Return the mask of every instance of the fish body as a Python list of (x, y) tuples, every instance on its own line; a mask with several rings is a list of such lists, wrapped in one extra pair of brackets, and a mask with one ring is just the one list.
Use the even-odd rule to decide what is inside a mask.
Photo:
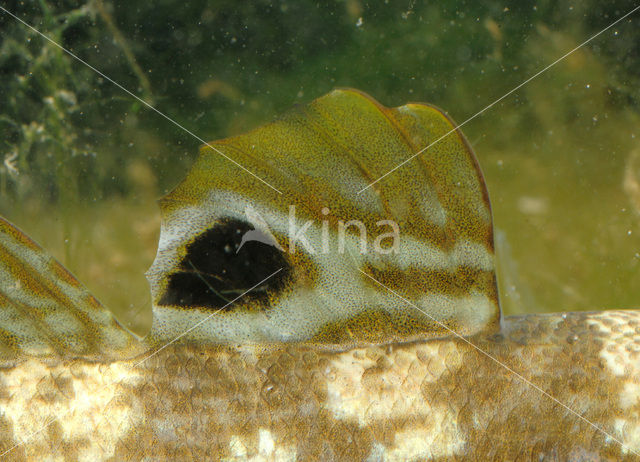
[[(505, 460), (534, 461), (638, 460), (640, 452), (640, 311), (609, 311), (500, 317), (494, 261), (491, 212), (484, 180), (469, 145), (444, 113), (428, 105), (412, 104), (388, 110), (357, 90), (338, 90), (248, 134), (209, 145), (185, 180), (161, 202), (163, 221), (157, 258), (147, 275), (151, 286), (154, 316), (152, 331), (142, 339), (127, 331), (72, 275), (15, 226), (0, 218), (0, 454), (8, 460), (62, 460), (445, 461)], [(261, 182), (249, 175), (230, 176), (214, 150), (223, 150), (273, 184), (280, 178), (289, 189), (289, 197), (252, 195)], [(442, 138), (441, 144), (416, 159), (417, 168), (397, 170), (382, 186), (364, 187), (413, 152)], [(382, 239), (361, 233), (385, 220), (402, 231), (399, 242), (388, 232), (392, 245), (381, 245)], [(248, 239), (258, 230), (270, 239)]]
[[(6, 450), (34, 432), (39, 432), (6, 456), (8, 460), (200, 460), (306, 461), (507, 460), (538, 461), (639, 460), (631, 450), (640, 451), (640, 313), (636, 311), (610, 311), (601, 313), (550, 314), (506, 317), (501, 334), (468, 338), (491, 358), (459, 338), (444, 338), (397, 345), (390, 344), (334, 351), (318, 345), (226, 346), (171, 345), (141, 363), (144, 354), (125, 361), (97, 362), (76, 359), (49, 366), (34, 358), (1, 372), (2, 448)], [(495, 362), (501, 362), (610, 435), (603, 433)], [(41, 430), (55, 415), (60, 417)], [(626, 449), (611, 438), (624, 442)]]

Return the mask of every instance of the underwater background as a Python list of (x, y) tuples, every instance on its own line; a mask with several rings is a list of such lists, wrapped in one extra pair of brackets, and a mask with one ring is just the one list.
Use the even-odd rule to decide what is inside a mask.
[[(361, 89), (389, 107), (413, 101), (435, 103), (460, 124), (633, 9), (633, 1), (484, 1), (310, 1), (149, 1), (2, 1), (2, 6), (200, 137), (209, 140), (243, 133), (273, 119), (293, 105), (307, 102), (341, 86)], [(505, 313), (640, 307), (640, 12), (635, 12), (469, 122), (462, 129), (476, 153), (488, 184), (495, 222), (501, 298)], [(141, 333), (150, 325), (150, 296), (144, 273), (155, 257), (160, 221), (156, 200), (180, 182), (197, 155), (200, 142), (4, 12), (0, 11), (0, 212), (57, 257), (129, 327)], [(229, 163), (229, 175), (244, 174)]]

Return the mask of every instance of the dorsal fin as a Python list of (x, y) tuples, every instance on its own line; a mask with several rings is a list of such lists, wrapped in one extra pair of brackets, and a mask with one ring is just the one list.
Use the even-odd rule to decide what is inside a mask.
[(110, 312), (103, 307), (64, 267), (21, 231), (0, 216), (0, 360), (4, 365), (21, 358), (32, 356), (48, 359), (80, 357), (91, 359), (104, 359), (120, 357), (123, 352), (132, 352), (131, 347), (139, 341), (135, 336), (118, 324)]
[[(337, 90), (302, 107), (295, 108), (276, 121), (240, 136), (216, 141), (212, 145), (284, 193), (279, 194), (231, 164), (208, 146), (203, 147), (199, 158), (181, 185), (161, 200), (162, 226), (157, 258), (147, 274), (151, 285), (154, 314), (153, 339), (168, 339), (188, 331), (184, 337), (193, 341), (237, 342), (313, 341), (339, 344), (402, 341), (448, 334), (433, 318), (464, 335), (498, 329), (500, 315), (497, 296), (490, 206), (486, 187), (474, 155), (462, 134), (456, 130), (411, 162), (358, 195), (360, 190), (430, 143), (454, 129), (453, 122), (438, 109), (424, 104), (410, 104), (392, 109), (385, 108), (370, 97), (356, 90)], [(267, 223), (280, 248), (262, 239), (246, 239), (264, 228), (244, 212), (249, 207)], [(278, 273), (233, 303), (228, 303), (281, 267)], [(415, 308), (361, 272), (367, 274), (420, 308)]]

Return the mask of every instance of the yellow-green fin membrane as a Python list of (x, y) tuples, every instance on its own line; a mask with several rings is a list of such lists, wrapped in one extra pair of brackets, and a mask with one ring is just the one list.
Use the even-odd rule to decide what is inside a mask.
[[(184, 338), (194, 341), (237, 342), (315, 341), (336, 344), (402, 341), (447, 334), (440, 322), (464, 335), (497, 329), (500, 317), (496, 289), (491, 214), (486, 187), (473, 153), (460, 132), (455, 131), (360, 195), (358, 191), (455, 127), (440, 110), (424, 104), (410, 104), (389, 110), (365, 94), (352, 90), (337, 90), (244, 135), (213, 142), (212, 145), (284, 193), (278, 194), (206, 146), (185, 180), (161, 201), (163, 220), (158, 256), (148, 273), (154, 304), (153, 338), (163, 340), (182, 333), (214, 312), (214, 316), (189, 331)], [(363, 271), (419, 307), (420, 311), (367, 277)], [(280, 268), (277, 274), (234, 302), (229, 302)], [(309, 222), (302, 235), (295, 234)], [(393, 223), (399, 231), (395, 240)]]
[(118, 357), (138, 341), (134, 336), (120, 326), (110, 313), (59, 263), (22, 232), (7, 221), (0, 217), (0, 363), (8, 364), (21, 358), (34, 357), (53, 359), (80, 357), (94, 359)]

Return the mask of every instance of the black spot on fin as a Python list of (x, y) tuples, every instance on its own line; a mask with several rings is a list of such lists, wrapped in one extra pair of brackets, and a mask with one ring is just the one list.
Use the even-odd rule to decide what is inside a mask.
[(249, 302), (264, 309), (268, 308), (267, 301), (269, 292), (282, 290), (290, 278), (291, 270), (283, 252), (276, 247), (260, 241), (242, 239), (247, 233), (256, 232), (251, 224), (237, 219), (225, 218), (213, 227), (201, 234), (186, 246), (186, 254), (181, 261), (177, 271), (170, 275), (166, 288), (158, 304), (188, 308), (193, 307), (216, 309), (225, 307), (223, 311), (234, 311), (238, 306), (228, 303), (277, 270), (283, 268), (280, 272), (261, 285), (242, 297), (244, 303)]

